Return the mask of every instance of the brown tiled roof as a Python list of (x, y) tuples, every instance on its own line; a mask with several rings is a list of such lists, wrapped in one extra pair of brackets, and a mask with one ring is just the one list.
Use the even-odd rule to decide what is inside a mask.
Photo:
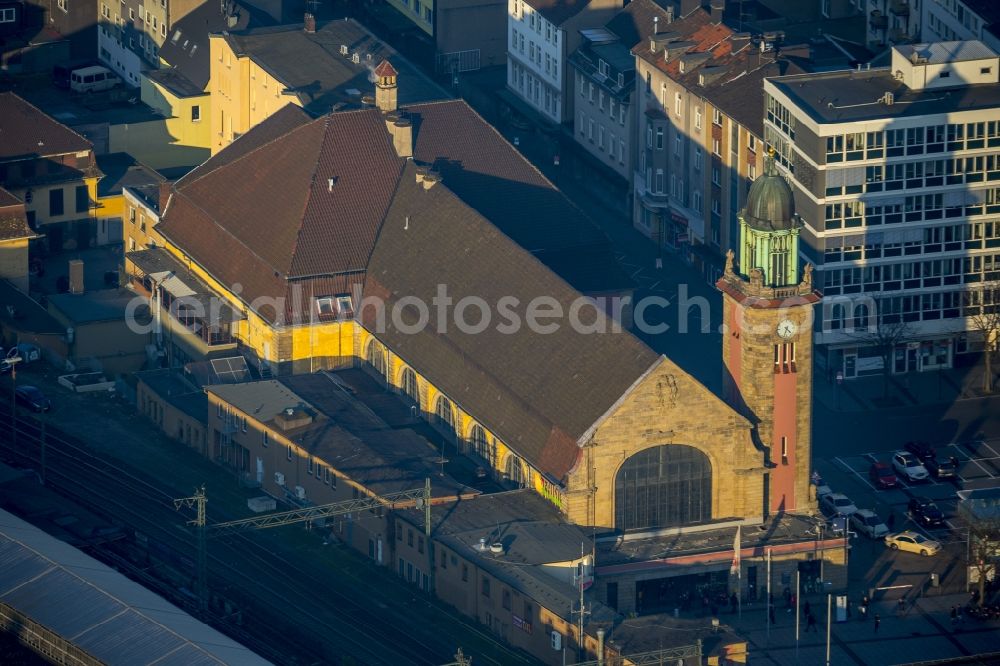
[[(293, 279), (307, 296), (350, 292), (350, 285), (360, 280), (404, 161), (396, 156), (381, 114), (373, 109), (332, 114), (312, 121), (298, 108), (290, 104), (177, 182), (159, 231), (225, 284), (240, 284), (248, 301), (260, 296), (285, 296)], [(462, 100), (410, 106), (415, 132), (415, 157), (439, 169), (453, 191), (526, 249), (533, 252), (579, 289), (603, 293), (632, 285), (612, 254), (610, 242), (592, 222)]]
[[(763, 80), (770, 77), (801, 72), (801, 67), (773, 52), (762, 53), (750, 39), (733, 40), (736, 31), (723, 23), (715, 24), (706, 10), (698, 9), (682, 18), (660, 27), (661, 34), (672, 33), (677, 37), (676, 41), (691, 44), (684, 54), (676, 55), (667, 62), (662, 45), (655, 53), (651, 52), (649, 40), (639, 41), (633, 48), (633, 53), (718, 108), (760, 138), (763, 133)], [(680, 65), (682, 58), (695, 54), (708, 54), (708, 59), (688, 67), (681, 74)], [(703, 86), (700, 82), (700, 76), (708, 67), (717, 68)]]
[[(490, 125), (463, 101), (446, 101), (415, 105), (407, 108), (414, 117), (415, 135), (414, 156), (418, 161), (433, 165), (443, 176), (450, 189), (524, 248), (536, 254), (548, 253), (560, 256), (558, 273), (579, 289), (591, 290), (582, 281), (596, 280), (607, 290), (632, 287), (631, 281), (607, 252), (611, 242), (583, 212), (515, 149)], [(579, 253), (574, 262), (571, 256)]]
[[(181, 180), (173, 198), (192, 200), (205, 216), (281, 278), (339, 274), (363, 269), (403, 161), (396, 156), (383, 122), (374, 111), (331, 114), (285, 132), (280, 141), (266, 142), (231, 162)], [(169, 207), (164, 222), (164, 231), (171, 239), (194, 223), (191, 217), (175, 215)], [(233, 246), (231, 242), (217, 249), (223, 262)], [(206, 257), (206, 263), (217, 263)]]
[(18, 159), (26, 157), (52, 155), (88, 151), (92, 150), (92, 144), (82, 136), (43, 112), (14, 93), (0, 93), (0, 160)]
[(558, 26), (569, 19), (575, 16), (581, 11), (585, 9), (591, 0), (525, 0), (525, 3), (533, 8), (554, 25)]
[[(575, 332), (563, 318), (557, 331), (543, 334), (522, 326), (512, 333), (498, 332), (497, 304), (502, 297), (517, 297), (522, 309), (537, 296), (553, 297), (565, 311), (581, 295), (459, 199), (443, 182), (426, 191), (415, 181), (416, 167), (411, 164), (405, 169), (369, 264), (365, 295), (387, 299), (390, 307), (404, 296), (416, 296), (429, 303), (442, 283), (456, 302), (467, 295), (484, 299), (492, 307), (494, 322), (483, 333), (462, 333), (451, 321), (445, 335), (430, 328), (411, 335), (396, 328), (391, 316), (386, 318), (386, 329), (377, 334), (391, 349), (471, 414), (487, 420), (483, 424), (537, 468), (561, 480), (577, 461), (577, 441), (660, 357), (630, 333), (587, 334)], [(365, 327), (378, 332), (373, 309), (362, 310)]]
[(0, 241), (34, 237), (34, 233), (28, 224), (25, 209), (22, 201), (0, 186)]

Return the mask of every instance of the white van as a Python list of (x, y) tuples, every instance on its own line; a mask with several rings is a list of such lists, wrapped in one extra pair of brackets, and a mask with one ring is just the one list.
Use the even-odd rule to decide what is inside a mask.
[(120, 80), (108, 69), (104, 67), (95, 65), (74, 70), (70, 75), (70, 86), (71, 90), (82, 93), (107, 90), (117, 86)]

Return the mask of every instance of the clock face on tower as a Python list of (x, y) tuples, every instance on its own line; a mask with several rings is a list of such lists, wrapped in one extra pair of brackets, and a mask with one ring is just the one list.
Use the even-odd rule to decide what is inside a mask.
[(778, 324), (777, 331), (777, 335), (781, 338), (786, 340), (795, 336), (798, 331), (798, 325), (794, 322), (788, 319), (784, 319)]

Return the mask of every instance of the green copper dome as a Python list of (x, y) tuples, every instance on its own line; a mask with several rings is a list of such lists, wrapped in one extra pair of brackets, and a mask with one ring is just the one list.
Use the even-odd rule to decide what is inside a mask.
[(765, 173), (754, 181), (748, 193), (743, 218), (751, 228), (762, 231), (789, 230), (798, 227), (792, 190), (786, 180), (778, 173), (772, 155), (765, 157)]

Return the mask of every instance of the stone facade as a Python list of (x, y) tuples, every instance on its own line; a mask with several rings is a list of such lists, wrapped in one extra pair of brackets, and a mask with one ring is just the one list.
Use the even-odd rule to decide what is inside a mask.
[(751, 424), (665, 356), (633, 388), (595, 429), (585, 444), (580, 461), (569, 477), (563, 509), (571, 522), (587, 526), (615, 527), (615, 479), (622, 464), (634, 454), (653, 446), (679, 444), (692, 446), (708, 455), (712, 469), (711, 516), (713, 520), (730, 517), (754, 519), (762, 516), (764, 459), (762, 453), (754, 448), (750, 435)]
[(754, 443), (764, 454), (768, 470), (766, 487), (768, 512), (815, 512), (815, 503), (809, 485), (811, 457), (812, 339), (814, 307), (821, 297), (812, 288), (810, 269), (798, 286), (779, 288), (766, 287), (761, 284), (762, 274), (755, 270), (749, 281), (735, 274), (731, 261), (718, 285), (723, 292), (725, 330), (723, 335), (724, 391), (727, 400), (754, 424)]

